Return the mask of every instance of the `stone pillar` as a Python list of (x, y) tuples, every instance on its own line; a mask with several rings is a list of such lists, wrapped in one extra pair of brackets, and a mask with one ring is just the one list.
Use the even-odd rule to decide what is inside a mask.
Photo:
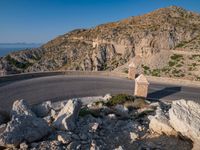
[(136, 71), (136, 67), (134, 63), (132, 63), (129, 65), (128, 74), (128, 78), (131, 79), (135, 79)]
[(134, 95), (137, 97), (141, 97), (146, 98), (148, 93), (148, 89), (149, 83), (146, 78), (142, 73), (141, 75), (136, 78), (135, 81), (135, 88)]
[(0, 76), (5, 76), (6, 74), (5, 70), (0, 70)]

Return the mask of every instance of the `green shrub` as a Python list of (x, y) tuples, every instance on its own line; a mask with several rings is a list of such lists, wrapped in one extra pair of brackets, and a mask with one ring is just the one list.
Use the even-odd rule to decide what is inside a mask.
[(100, 110), (91, 110), (86, 107), (82, 108), (79, 112), (79, 116), (82, 117), (83, 117), (87, 115), (92, 115), (94, 117), (98, 117), (99, 115), (98, 111)]
[(184, 65), (180, 64), (177, 64), (176, 67), (182, 67)]
[(183, 56), (179, 54), (175, 54), (170, 57), (172, 60), (177, 60), (178, 61), (183, 58)]
[(172, 67), (177, 63), (173, 61), (169, 61), (169, 63), (168, 63), (170, 67)]
[(112, 98), (105, 104), (108, 106), (113, 106), (118, 104), (122, 104), (126, 102), (127, 101), (134, 101), (134, 97), (130, 95), (124, 94), (117, 94), (119, 95), (112, 96)]
[(150, 70), (150, 68), (148, 66), (142, 65), (142, 68), (145, 70)]
[(13, 58), (9, 55), (7, 55), (6, 58), (7, 61), (11, 64), (18, 68), (25, 69), (27, 69), (30, 65), (31, 67), (32, 63), (26, 62), (19, 62)]
[(160, 75), (160, 69), (155, 69), (151, 72), (152, 76), (156, 76), (159, 77)]
[(148, 105), (144, 98), (135, 98), (134, 103), (133, 101), (132, 107), (137, 108), (135, 109), (142, 108), (143, 108), (147, 106)]

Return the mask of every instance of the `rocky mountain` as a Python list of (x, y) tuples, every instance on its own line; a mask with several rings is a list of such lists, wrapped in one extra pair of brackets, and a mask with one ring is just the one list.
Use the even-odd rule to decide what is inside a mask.
[(15, 73), (59, 70), (104, 70), (127, 71), (127, 64), (131, 61), (135, 61), (139, 73), (143, 72), (148, 75), (159, 76), (164, 76), (182, 78), (188, 78), (198, 80), (200, 79), (198, 76), (200, 68), (198, 62), (200, 62), (200, 15), (175, 6), (165, 8), (162, 8), (141, 16), (136, 16), (115, 22), (100, 25), (90, 29), (78, 29), (60, 36), (50, 41), (39, 48), (11, 53), (4, 57), (0, 58), (0, 68), (8, 74)]

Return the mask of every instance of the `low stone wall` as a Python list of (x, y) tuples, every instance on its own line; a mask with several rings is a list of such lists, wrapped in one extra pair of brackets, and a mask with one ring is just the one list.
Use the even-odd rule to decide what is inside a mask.
[[(20, 80), (29, 79), (33, 78), (50, 76), (65, 75), (84, 76), (98, 76), (115, 77), (124, 78), (128, 78), (128, 74), (124, 73), (115, 72), (101, 71), (54, 71), (52, 72), (39, 72), (29, 73), (17, 74), (2, 76), (0, 76), (0, 83), (6, 82), (10, 82)], [(151, 82), (167, 84), (178, 85), (193, 87), (200, 87), (200, 83), (199, 81), (195, 81), (180, 79), (176, 79), (163, 77), (159, 77), (147, 76), (147, 80), (151, 83)]]
[(165, 84), (178, 85), (186, 86), (191, 87), (200, 87), (200, 83), (199, 81), (195, 81), (180, 79), (171, 78), (163, 77), (159, 77), (147, 76), (147, 78), (150, 83), (154, 82), (155, 83), (159, 83), (157, 82)]
[(127, 74), (123, 73), (108, 72), (104, 71), (55, 71), (53, 72), (41, 72), (29, 73), (17, 74), (2, 76), (0, 78), (0, 83), (7, 82), (15, 81), (20, 80), (35, 78), (40, 77), (52, 76), (63, 75), (69, 75), (84, 76), (82, 75), (89, 76), (105, 76), (126, 78), (127, 76)]

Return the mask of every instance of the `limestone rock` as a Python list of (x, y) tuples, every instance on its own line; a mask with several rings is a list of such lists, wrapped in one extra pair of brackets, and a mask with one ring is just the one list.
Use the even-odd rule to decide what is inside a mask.
[(94, 140), (93, 139), (90, 146), (90, 150), (100, 150), (100, 148), (99, 148)]
[(126, 106), (120, 105), (119, 104), (115, 106), (114, 109), (117, 114), (123, 116), (123, 117), (127, 117), (128, 115), (128, 108), (124, 107)]
[(134, 132), (130, 132), (130, 136), (131, 142), (137, 141), (135, 140), (139, 137), (138, 134), (137, 134)]
[(91, 133), (92, 132), (96, 132), (97, 128), (98, 130), (99, 125), (100, 124), (96, 122), (94, 123), (90, 123), (89, 125)]
[(37, 105), (33, 106), (32, 111), (39, 117), (44, 117), (48, 115), (48, 114), (51, 110), (51, 101), (46, 101), (42, 103)]
[(52, 140), (54, 141), (44, 141), (37, 143), (32, 143), (31, 146), (30, 150), (63, 150), (68, 148), (62, 146), (62, 144), (58, 141)]
[(107, 94), (103, 97), (104, 101), (107, 101), (112, 98), (111, 94)]
[(20, 115), (25, 115), (34, 116), (36, 115), (32, 112), (30, 107), (25, 100), (21, 99), (23, 100), (16, 100), (13, 104), (13, 106), (11, 112), (12, 117), (13, 116)]
[(79, 99), (70, 99), (64, 107), (59, 113), (57, 117), (56, 116), (54, 123), (53, 121), (53, 126), (58, 129), (65, 130), (73, 130), (75, 127), (75, 122), (77, 118), (81, 107), (81, 103)]
[(153, 131), (159, 134), (165, 134), (170, 136), (171, 135), (177, 135), (177, 133), (171, 126), (169, 122), (169, 120), (165, 114), (163, 113), (161, 108), (159, 106), (156, 111), (156, 115), (154, 116), (150, 116), (149, 119), (150, 119), (149, 128)]
[(3, 133), (1, 134), (0, 135), (0, 146), (6, 146), (8, 147), (19, 146), (20, 143), (25, 142), (32, 142), (38, 140), (39, 140), (48, 134), (51, 130), (47, 123), (42, 119), (41, 118), (37, 118), (33, 112), (31, 110), (29, 105), (23, 100), (18, 100), (14, 102), (12, 110), (12, 118), (10, 122), (8, 122), (7, 126)]
[(32, 142), (38, 140), (47, 135), (51, 131), (49, 125), (42, 119), (31, 116), (25, 115), (23, 116), (19, 116), (12, 119), (8, 124), (5, 131), (0, 135), (0, 145), (3, 146), (18, 146), (21, 142), (25, 141), (28, 142)]
[(24, 142), (20, 144), (20, 150), (27, 150), (28, 149), (28, 145)]
[(3, 133), (6, 128), (6, 124), (1, 124), (0, 127), (0, 134)]
[(59, 141), (64, 144), (69, 144), (72, 140), (72, 133), (64, 132), (58, 132), (57, 139)]
[[(198, 141), (200, 141), (200, 104), (196, 102), (192, 101), (188, 101), (181, 99), (183, 100), (173, 101), (172, 103), (171, 110), (170, 108), (169, 113), (170, 123), (175, 130), (179, 132), (184, 136), (188, 137), (189, 138), (195, 142)], [(198, 143), (200, 142), (196, 142)]]

